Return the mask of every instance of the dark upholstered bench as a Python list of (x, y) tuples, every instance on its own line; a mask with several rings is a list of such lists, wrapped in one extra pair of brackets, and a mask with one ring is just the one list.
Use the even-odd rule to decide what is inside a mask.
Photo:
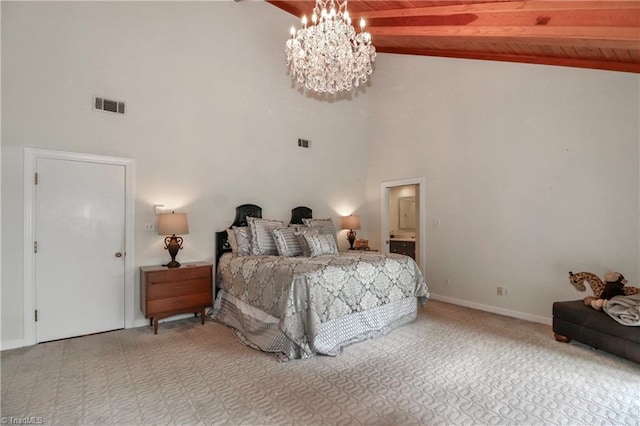
[(582, 300), (558, 302), (553, 303), (553, 330), (556, 340), (563, 342), (568, 342), (573, 339), (577, 341), (628, 359), (640, 363), (640, 327), (626, 326), (617, 322), (604, 312), (585, 306)]

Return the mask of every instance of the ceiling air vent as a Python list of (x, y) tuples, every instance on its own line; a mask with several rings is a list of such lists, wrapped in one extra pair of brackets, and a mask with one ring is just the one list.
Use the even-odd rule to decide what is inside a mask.
[(113, 100), (111, 100), (99, 97), (94, 97), (94, 101), (93, 105), (95, 110), (99, 110), (103, 111), (116, 113), (123, 114), (125, 113), (125, 103)]

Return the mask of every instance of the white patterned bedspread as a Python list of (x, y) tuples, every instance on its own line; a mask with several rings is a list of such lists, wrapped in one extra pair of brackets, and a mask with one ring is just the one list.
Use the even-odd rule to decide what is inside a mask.
[[(429, 296), (424, 279), (414, 260), (403, 255), (349, 252), (344, 254), (313, 257), (245, 256), (226, 254), (221, 257), (218, 268), (217, 279), (220, 290), (213, 314), (213, 318), (237, 329), (245, 340), (263, 350), (282, 351), (289, 357), (302, 358), (318, 353), (338, 355), (344, 345), (380, 334), (415, 318), (417, 303), (425, 304)], [(273, 326), (267, 341), (260, 341), (260, 333), (255, 329), (266, 328)], [(282, 349), (293, 342), (295, 349)], [(278, 331), (274, 333), (276, 322)]]

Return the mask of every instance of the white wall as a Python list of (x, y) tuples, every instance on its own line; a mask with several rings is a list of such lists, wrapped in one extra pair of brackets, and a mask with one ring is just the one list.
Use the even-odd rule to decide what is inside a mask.
[[(639, 109), (640, 77), (636, 74), (507, 63), (379, 54), (371, 98), (369, 154), (367, 168), (370, 244), (376, 245), (375, 230), (379, 228), (379, 188), (382, 181), (422, 176), (426, 177), (427, 241), (427, 263), (425, 274), (432, 294), (447, 300), (536, 320), (549, 321), (553, 301), (578, 299), (586, 296), (569, 285), (568, 271), (591, 271), (602, 277), (607, 270), (619, 271), (629, 279), (629, 285), (640, 286), (639, 207)], [(498, 284), (509, 289), (506, 298), (495, 295)]]
[[(356, 212), (365, 201), (364, 163), (359, 161), (366, 144), (367, 94), (362, 90), (328, 103), (295, 90), (285, 69), (284, 46), (290, 27), (297, 19), (264, 2), (227, 2), (2, 2), (2, 298), (2, 348), (19, 346), (23, 335), (23, 154), (25, 146), (133, 158), (135, 162), (135, 265), (158, 264), (169, 260), (160, 236), (144, 231), (143, 224), (155, 221), (152, 204), (160, 204), (189, 214), (190, 234), (185, 236), (185, 247), (178, 256), (179, 261), (214, 260), (214, 233), (230, 225), (237, 205), (250, 202), (262, 205), (264, 217), (289, 220), (291, 208), (304, 204), (314, 209), (314, 217), (332, 217), (338, 224), (340, 215)], [(126, 101), (127, 112), (124, 116), (91, 110), (92, 95)], [(311, 149), (297, 148), (298, 137), (311, 140)], [(140, 320), (137, 283), (136, 277), (136, 316)], [(347, 246), (346, 236), (339, 241)]]
[[(284, 41), (295, 18), (263, 2), (71, 2), (2, 2), (2, 269), (1, 295), (2, 347), (18, 345), (23, 336), (22, 221), (23, 150), (25, 146), (135, 158), (136, 171), (136, 266), (167, 261), (159, 236), (143, 231), (143, 225), (154, 220), (153, 203), (189, 213), (190, 231), (178, 260), (213, 260), (213, 233), (229, 225), (236, 205), (250, 201), (263, 206), (265, 217), (288, 219), (290, 209), (301, 204), (313, 207), (315, 217), (361, 214), (362, 226), (357, 235), (379, 248), (381, 181), (426, 176), (428, 226), (426, 279), (435, 297), (537, 320), (550, 318), (552, 301), (583, 297), (568, 284), (567, 271), (589, 270), (602, 276), (609, 268), (624, 273), (631, 285), (640, 285), (639, 244), (639, 75), (521, 64), (379, 54), (369, 88), (328, 103), (308, 96), (293, 88), (284, 65)], [(127, 115), (119, 116), (90, 110), (93, 94), (127, 101)], [(295, 146), (298, 137), (312, 140), (308, 151)], [(500, 298), (494, 294), (497, 284), (508, 288), (509, 296)]]

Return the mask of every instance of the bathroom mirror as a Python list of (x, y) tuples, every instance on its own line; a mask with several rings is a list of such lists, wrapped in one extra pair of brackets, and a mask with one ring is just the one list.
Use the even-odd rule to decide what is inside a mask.
[(410, 231), (415, 231), (416, 225), (416, 202), (415, 197), (402, 197), (398, 199), (398, 226), (399, 230)]

